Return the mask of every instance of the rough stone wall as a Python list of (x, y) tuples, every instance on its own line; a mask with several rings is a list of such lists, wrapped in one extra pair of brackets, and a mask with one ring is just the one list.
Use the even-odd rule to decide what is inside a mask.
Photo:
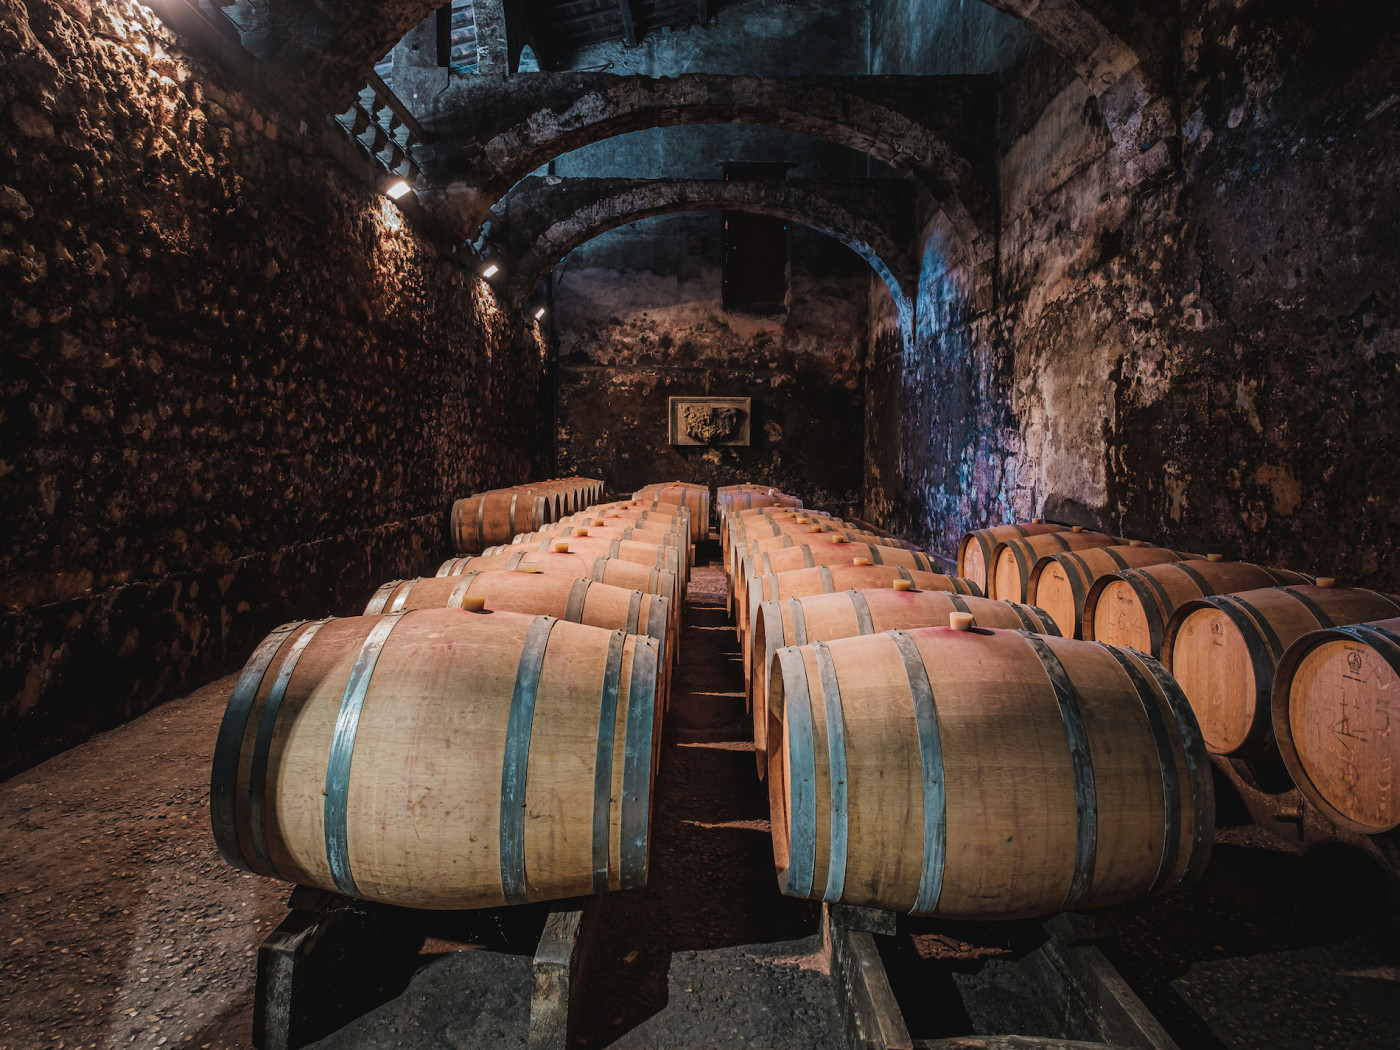
[(1092, 96), (1053, 55), (1040, 48), (1003, 76), (998, 274), (990, 316), (979, 310), (979, 290), (936, 278), (943, 263), (926, 264), (923, 286), (948, 289), (934, 318), (921, 314), (919, 335), (897, 375), (884, 387), (872, 376), (871, 433), (901, 434), (897, 454), (871, 446), (870, 509), (947, 551), (966, 528), (1042, 513), (1188, 549), (1205, 549), (1394, 590), (1400, 583), (1393, 552), (1400, 521), (1400, 476), (1391, 468), (1400, 439), (1400, 415), (1395, 414), (1397, 258), (1389, 243), (1397, 226), (1400, 120), (1393, 75), (1400, 44), (1400, 11), (1382, 2), (1336, 5), (1313, 0), (1192, 0), (1182, 5), (1177, 89), (1184, 133), (1182, 170), (1166, 181), (1131, 185)]
[(531, 415), (542, 348), (498, 308), (484, 285), (408, 226), (394, 205), (319, 155), (275, 112), (188, 59), (148, 11), (123, 2), (0, 0), (0, 331), (4, 446), (0, 456), (0, 731), (0, 775), (139, 713), (159, 700), (242, 663), (259, 637), (279, 621), (355, 611), (382, 579), (422, 571), (443, 551), (449, 500), (480, 486), (529, 476), (532, 448), (518, 421)]
[[(863, 342), (869, 267), (836, 243), (797, 226), (790, 229), (792, 272), (787, 313), (768, 317), (724, 310), (721, 303), (721, 218), (715, 212), (658, 217), (599, 237), (573, 252), (555, 273), (555, 312), (560, 343), (559, 470), (604, 478), (610, 491), (631, 491), (651, 481), (681, 479), (720, 485), (744, 481), (775, 484), (803, 496), (810, 504), (840, 508), (858, 507), (862, 468)], [(672, 447), (667, 438), (669, 396), (751, 396), (754, 408), (750, 447)]]

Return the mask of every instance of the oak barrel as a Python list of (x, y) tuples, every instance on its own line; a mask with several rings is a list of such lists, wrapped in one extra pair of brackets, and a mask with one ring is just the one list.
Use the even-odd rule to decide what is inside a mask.
[(927, 572), (937, 572), (938, 566), (929, 555), (922, 552), (876, 544), (848, 541), (833, 534), (825, 537), (813, 537), (823, 542), (779, 549), (744, 559), (741, 574), (742, 583), (736, 581), (736, 624), (742, 633), (748, 633), (755, 610), (749, 604), (749, 580), (756, 575), (770, 575), (795, 569), (852, 564), (854, 559), (863, 558), (874, 564), (900, 567)]
[(679, 504), (689, 509), (691, 514), (691, 541), (697, 543), (708, 537), (710, 520), (710, 490), (708, 485), (679, 482), (649, 485), (634, 493), (634, 498), (648, 498), (658, 502)]
[(1008, 524), (981, 529), (964, 534), (960, 541), (957, 558), (956, 573), (959, 577), (974, 580), (984, 593), (989, 593), (989, 568), (992, 564), (995, 548), (1005, 540), (1069, 530), (1070, 526), (1043, 522), (1037, 518), (1029, 522)]
[[(889, 587), (814, 594), (759, 604), (746, 669), (746, 695), (751, 710), (765, 711), (768, 685), (767, 673), (778, 648), (900, 629), (908, 630), (936, 626), (948, 626), (951, 613), (972, 614), (980, 626), (1060, 635), (1049, 615), (1033, 606), (962, 595), (946, 590), (899, 590)], [(766, 718), (754, 718), (754, 741), (761, 760), (760, 773), (766, 773)]]
[(672, 622), (673, 658), (677, 656), (682, 602), (680, 582), (674, 573), (604, 556), (585, 556), (577, 553), (541, 552), (515, 550), (502, 554), (450, 559), (439, 567), (435, 576), (457, 576), (474, 571), (507, 571), (566, 576), (570, 578), (585, 578), (614, 586), (667, 597)]
[(1111, 904), (1189, 884), (1206, 865), (1213, 835), (1214, 805), (1209, 761), (1188, 705), (1174, 682), (1153, 659), (1129, 650), (1021, 632), (938, 627), (841, 639), (779, 650), (769, 675), (769, 776), (772, 836), (780, 886), (787, 895), (960, 919), (1008, 919)]
[(454, 550), (461, 553), (478, 552), (491, 545), (509, 541), (516, 533), (534, 530), (554, 519), (551, 498), (515, 489), (501, 489), (473, 495), (453, 503), (450, 516), (450, 533)]
[(484, 550), (482, 554), (493, 555), (520, 549), (533, 552), (556, 552), (577, 553), (586, 557), (602, 556), (649, 566), (660, 570), (675, 573), (683, 595), (685, 589), (680, 549), (647, 541), (570, 536), (563, 538), (544, 537), (517, 545), (505, 545)]
[(1382, 834), (1400, 826), (1400, 784), (1396, 783), (1400, 760), (1400, 667), (1400, 617), (1330, 628), (1305, 634), (1288, 648), (1276, 672), (1272, 704), (1273, 727), (1280, 753), (1297, 786), (1320, 811), (1341, 827), (1366, 834)]
[(1286, 570), (1272, 569), (1250, 563), (1208, 559), (1168, 563), (1119, 571), (1099, 578), (1087, 593), (1082, 620), (1084, 638), (1130, 647), (1157, 656), (1161, 651), (1165, 627), (1176, 609), (1186, 602), (1213, 594), (1253, 590), (1270, 586), (1313, 583), (1312, 577)]
[(1194, 710), (1209, 751), (1248, 758), (1276, 759), (1271, 713), (1274, 673), (1288, 646), (1304, 634), (1318, 629), (1400, 615), (1400, 601), (1367, 589), (1333, 587), (1329, 579), (1317, 585), (1252, 590), (1189, 601), (1178, 608), (1165, 628), (1161, 662), (1177, 679)]
[(1178, 561), (1198, 559), (1201, 555), (1179, 552), (1135, 542), (1130, 544), (1087, 548), (1078, 551), (1062, 552), (1041, 557), (1031, 570), (1026, 599), (1053, 616), (1064, 637), (1082, 638), (1082, 615), (1088, 590), (1099, 577), (1124, 569)]
[(1054, 553), (1117, 545), (1123, 542), (1116, 537), (1097, 532), (1077, 529), (1005, 540), (994, 549), (989, 574), (988, 597), (1024, 602), (1027, 597), (1031, 570), (1041, 557)]
[(216, 742), (211, 783), (211, 818), (220, 853), (234, 866), (283, 880), (395, 905), (436, 909), (496, 906), (642, 886), (646, 881), (656, 708), (657, 653), (652, 639), (538, 616), (422, 608), (405, 613), (288, 624), (261, 642), (234, 687)]

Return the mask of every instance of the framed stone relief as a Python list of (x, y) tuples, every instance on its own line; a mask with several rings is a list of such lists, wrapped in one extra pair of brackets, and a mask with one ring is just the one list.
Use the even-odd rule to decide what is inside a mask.
[(746, 446), (750, 445), (751, 399), (747, 397), (670, 397), (669, 402), (669, 443), (678, 446)]

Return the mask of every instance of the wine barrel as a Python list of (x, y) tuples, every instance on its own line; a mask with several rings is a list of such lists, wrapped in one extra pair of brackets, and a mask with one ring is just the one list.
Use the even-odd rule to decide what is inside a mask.
[(379, 587), (363, 611), (367, 616), (426, 608), (464, 608), (467, 598), (484, 598), (488, 610), (550, 615), (562, 620), (633, 634), (644, 634), (656, 639), (663, 659), (667, 657), (666, 641), (671, 621), (669, 599), (664, 595), (610, 585), (581, 577), (571, 579), (565, 575), (495, 570), (471, 570), (461, 575), (389, 581)]
[(1084, 603), (1089, 589), (1099, 577), (1119, 570), (1178, 561), (1199, 559), (1201, 555), (1178, 552), (1133, 541), (1125, 546), (1119, 545), (1087, 548), (1076, 551), (1057, 553), (1041, 557), (1032, 568), (1027, 589), (1027, 601), (1042, 608), (1053, 617), (1064, 637), (1083, 638), (1082, 623)]
[(1400, 826), (1400, 800), (1396, 772), (1400, 767), (1400, 702), (1400, 617), (1335, 627), (1304, 634), (1288, 648), (1276, 671), (1272, 701), (1272, 721), (1278, 749), (1298, 788), (1324, 815), (1343, 828), (1366, 834), (1383, 834)]
[(791, 547), (820, 545), (828, 543), (846, 541), (913, 550), (911, 546), (901, 541), (892, 541), (877, 534), (844, 528), (837, 525), (808, 524), (800, 527), (800, 531), (785, 532), (768, 536), (746, 536), (741, 543), (734, 543), (731, 563), (735, 577), (742, 572), (742, 567), (746, 558), (756, 558), (764, 553)]
[(635, 493), (634, 498), (649, 498), (665, 503), (677, 503), (688, 508), (691, 513), (691, 541), (697, 543), (708, 537), (710, 520), (710, 491), (708, 485), (678, 482), (647, 486)]
[(1224, 561), (1210, 558), (1121, 570), (1098, 578), (1087, 594), (1081, 623), (1085, 638), (1133, 648), (1157, 656), (1161, 651), (1165, 626), (1177, 608), (1188, 601), (1214, 594), (1251, 590), (1278, 585), (1313, 583), (1312, 577), (1285, 570), (1270, 569), (1250, 563)]
[[(973, 614), (978, 625), (1060, 636), (1057, 627), (1047, 614), (1033, 606), (962, 595), (946, 590), (897, 590), (893, 587), (824, 593), (764, 602), (758, 606), (750, 658), (746, 663), (746, 696), (751, 710), (766, 711), (767, 673), (775, 653), (781, 648), (893, 630), (947, 626), (951, 613)], [(760, 758), (760, 775), (766, 774), (766, 718), (753, 719), (755, 748)]]
[(458, 576), (475, 571), (507, 571), (564, 576), (571, 579), (584, 578), (626, 589), (661, 595), (667, 599), (672, 625), (673, 657), (678, 655), (680, 627), (681, 595), (679, 582), (674, 573), (604, 556), (587, 556), (577, 553), (514, 550), (502, 554), (450, 559), (437, 569), (436, 577)]
[(1194, 711), (1207, 746), (1214, 753), (1257, 759), (1278, 758), (1272, 731), (1271, 703), (1275, 669), (1288, 646), (1307, 632), (1339, 625), (1400, 616), (1400, 601), (1372, 590), (1334, 587), (1328, 578), (1313, 586), (1259, 589), (1198, 599), (1179, 606), (1164, 630), (1162, 664), (1175, 675)]
[(548, 900), (645, 885), (655, 726), (657, 653), (653, 640), (541, 616), (420, 609), (386, 616), (337, 618), (282, 626), (260, 643), (234, 687), (215, 745), (210, 804), (215, 839), (225, 859), (245, 870), (350, 896), (414, 908), (461, 909)]
[(1021, 632), (936, 627), (819, 642), (777, 651), (769, 675), (769, 776), (772, 836), (780, 886), (787, 895), (955, 919), (1012, 919), (1117, 903), (1189, 884), (1205, 867), (1213, 838), (1214, 806), (1210, 764), (1188, 705), (1171, 677), (1153, 659), (1129, 650)]
[(672, 548), (677, 552), (680, 560), (679, 571), (685, 579), (689, 579), (693, 548), (689, 540), (689, 529), (683, 531), (658, 525), (653, 526), (607, 525), (581, 525), (550, 527), (534, 532), (519, 534), (511, 543), (537, 548), (542, 540), (565, 542), (575, 537), (581, 538), (629, 540)]
[(595, 557), (602, 556), (649, 566), (664, 571), (675, 573), (683, 596), (685, 588), (679, 549), (646, 541), (572, 536), (561, 539), (545, 537), (525, 543), (485, 549), (482, 553), (488, 555), (507, 553), (514, 548), (523, 548), (528, 551), (539, 552), (551, 551), (573, 553)]
[(478, 494), (454, 502), (450, 516), (450, 530), (453, 549), (459, 553), (478, 552), (490, 545), (507, 542), (517, 533), (536, 529), (554, 519), (551, 500), (542, 494), (532, 494), (515, 489), (500, 489)]
[(989, 568), (993, 563), (993, 555), (997, 546), (1005, 540), (1054, 532), (1069, 531), (1070, 526), (1043, 522), (1039, 519), (1033, 519), (1029, 522), (1009, 524), (981, 529), (964, 534), (960, 541), (956, 569), (957, 576), (975, 581), (984, 593), (990, 594)]
[(1005, 540), (993, 550), (988, 597), (1025, 602), (1028, 591), (1031, 569), (1041, 557), (1054, 553), (1117, 545), (1123, 542), (1119, 538), (1075, 527), (1073, 530)]
[(822, 542), (771, 551), (745, 559), (741, 575), (744, 583), (736, 586), (736, 621), (742, 633), (749, 631), (755, 610), (748, 603), (750, 586), (746, 582), (756, 575), (770, 575), (796, 569), (851, 564), (854, 558), (863, 558), (875, 564), (895, 566), (935, 573), (939, 567), (930, 556), (922, 552), (867, 543), (851, 542), (839, 534), (833, 534)]

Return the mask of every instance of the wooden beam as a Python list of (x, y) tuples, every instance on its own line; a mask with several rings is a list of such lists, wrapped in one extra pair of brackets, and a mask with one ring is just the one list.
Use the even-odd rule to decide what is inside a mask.
[(618, 7), (621, 18), (624, 43), (629, 48), (636, 47), (638, 42), (633, 18), (630, 6), (630, 0), (618, 0)]
[[(822, 904), (823, 941), (829, 962), (831, 978), (849, 1043), (856, 1050), (912, 1050), (912, 1041), (894, 996), (872, 933), (848, 929), (838, 924), (830, 905)], [(854, 915), (867, 909), (851, 909), (845, 914)]]

